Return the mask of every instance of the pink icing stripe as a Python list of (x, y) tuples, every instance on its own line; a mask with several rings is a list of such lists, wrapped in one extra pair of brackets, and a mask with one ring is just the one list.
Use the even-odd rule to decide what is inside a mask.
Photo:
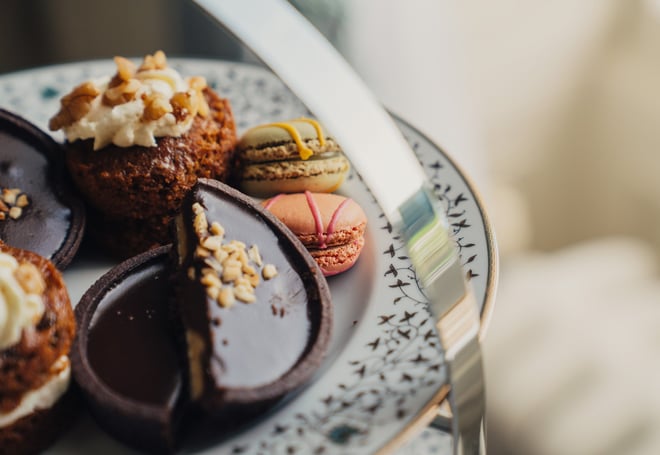
[(307, 190), (304, 193), (306, 197), (307, 201), (315, 223), (316, 232), (319, 246), (322, 249), (327, 247), (323, 233), (323, 225), (321, 216), (319, 208), (316, 202), (313, 197), (312, 193)]
[(328, 225), (327, 230), (327, 235), (325, 239), (326, 241), (330, 241), (330, 239), (334, 231), (341, 212), (348, 203), (351, 202), (351, 199), (347, 198), (339, 204), (339, 205), (335, 210)]
[(319, 249), (323, 249), (327, 247), (327, 243), (330, 239), (334, 231), (341, 213), (347, 204), (351, 202), (351, 199), (347, 198), (340, 203), (333, 213), (327, 228), (327, 234), (324, 235), (324, 230), (323, 223), (319, 208), (311, 192), (305, 190), (305, 195), (311, 212), (314, 219)]
[(265, 204), (264, 208), (268, 210), (269, 209), (275, 204), (277, 200), (278, 200), (285, 195), (282, 193), (277, 195), (272, 198)]

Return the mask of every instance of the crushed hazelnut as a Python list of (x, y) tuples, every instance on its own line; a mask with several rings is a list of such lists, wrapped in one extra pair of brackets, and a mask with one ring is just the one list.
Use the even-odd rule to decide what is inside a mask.
[(21, 217), (22, 213), (22, 209), (19, 207), (13, 206), (15, 207), (11, 207), (9, 211), (9, 217), (15, 220)]
[(275, 266), (271, 264), (268, 264), (263, 267), (262, 271), (262, 275), (265, 280), (269, 280), (273, 278), (278, 274), (277, 270)]
[(29, 203), (29, 201), (26, 194), (20, 194), (17, 199), (16, 201), (16, 205), (21, 208), (22, 208), (26, 207)]
[(25, 208), (29, 205), (30, 201), (27, 195), (17, 188), (5, 188), (0, 191), (0, 220), (6, 220), (8, 217), (15, 220), (22, 216)]
[(225, 308), (231, 307), (235, 303), (235, 299), (234, 290), (230, 287), (223, 287), (220, 291), (217, 300), (220, 305)]
[(262, 266), (262, 261), (259, 250), (257, 246), (258, 245), (252, 245), (248, 251), (248, 254), (249, 258), (259, 266)]
[[(245, 243), (235, 240), (224, 242), (224, 236), (225, 230), (221, 224), (215, 221), (209, 225), (204, 208), (198, 203), (193, 203), (192, 210), (194, 215), (193, 228), (198, 240), (198, 244), (195, 251), (195, 257), (204, 259), (204, 263), (207, 267), (202, 268), (201, 273), (200, 283), (206, 287), (207, 296), (218, 303), (221, 307), (228, 308), (232, 306), (236, 300), (246, 303), (252, 303), (256, 301), (255, 289), (260, 282), (259, 271), (263, 263), (257, 245), (252, 245), (248, 250)], [(277, 271), (273, 265), (269, 263), (268, 270), (261, 270), (261, 275), (270, 279), (277, 275)]]

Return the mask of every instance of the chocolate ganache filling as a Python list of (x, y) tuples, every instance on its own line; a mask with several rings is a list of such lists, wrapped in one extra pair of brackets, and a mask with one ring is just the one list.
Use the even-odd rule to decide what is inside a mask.
[[(11, 246), (32, 251), (51, 260), (61, 270), (71, 261), (79, 246), (84, 228), (84, 209), (81, 202), (72, 192), (62, 164), (57, 161), (62, 158), (58, 144), (32, 124), (6, 111), (0, 109), (0, 195), (3, 190), (15, 190), (25, 198), (24, 204), (10, 202), (4, 197), (0, 208), (2, 212), (0, 223), (0, 239)], [(9, 216), (13, 213), (3, 209), (20, 209), (18, 216)]]
[[(177, 225), (178, 274), (176, 279), (178, 308), (186, 332), (190, 395), (210, 412), (221, 411), (225, 405), (277, 398), (302, 383), (319, 364), (329, 336), (330, 324), (329, 291), (319, 269), (296, 238), (275, 219), (242, 194), (218, 182), (202, 179), (184, 201)], [(237, 275), (230, 273), (232, 257), (242, 264)], [(225, 300), (225, 293), (232, 294)]]
[(169, 268), (165, 260), (149, 264), (125, 278), (120, 285), (110, 290), (101, 302), (95, 313), (90, 326), (87, 353), (91, 366), (99, 377), (112, 389), (125, 397), (141, 402), (158, 405), (171, 405), (176, 401), (181, 383), (181, 377), (169, 307), (172, 289), (168, 282)]

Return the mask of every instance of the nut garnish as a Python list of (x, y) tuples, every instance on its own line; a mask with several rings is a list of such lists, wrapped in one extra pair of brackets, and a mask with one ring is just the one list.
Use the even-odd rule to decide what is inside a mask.
[[(110, 79), (108, 83), (100, 88), (90, 81), (82, 83), (62, 98), (60, 110), (49, 120), (49, 129), (53, 131), (72, 126), (90, 112), (93, 100), (102, 94), (101, 105), (113, 108), (140, 99), (144, 99), (144, 107), (140, 120), (144, 122), (156, 121), (171, 112), (176, 123), (184, 123), (198, 115), (204, 117), (209, 115), (210, 110), (203, 92), (208, 85), (204, 77), (196, 76), (183, 81), (175, 71), (169, 70), (165, 53), (160, 50), (151, 55), (146, 55), (138, 68), (131, 60), (118, 56), (114, 57), (116, 72)], [(165, 81), (173, 90), (166, 95), (149, 96), (154, 80)]]
[(161, 50), (157, 50), (153, 55), (145, 55), (143, 62), (137, 71), (161, 70), (167, 67), (167, 62), (165, 53)]
[(33, 264), (29, 262), (24, 262), (19, 264), (18, 268), (14, 272), (14, 276), (21, 287), (26, 293), (30, 294), (43, 295), (46, 289), (46, 284), (42, 275), (38, 268)]
[(49, 120), (49, 129), (55, 131), (70, 125), (84, 117), (91, 110), (91, 102), (100, 94), (100, 90), (91, 82), (87, 81), (77, 86), (68, 94), (63, 97), (60, 102), (61, 106), (57, 114)]
[(143, 120), (148, 121), (157, 120), (166, 114), (172, 112), (173, 108), (167, 99), (161, 95), (157, 94), (145, 97), (145, 106), (142, 117)]
[(4, 188), (0, 193), (0, 220), (6, 220), (8, 217), (15, 220), (20, 218), (23, 214), (25, 208), (29, 205), (30, 201), (27, 195), (17, 188)]
[(268, 280), (274, 278), (278, 274), (277, 270), (274, 265), (270, 264), (266, 264), (262, 270), (262, 275), (265, 280)]
[(128, 79), (130, 80), (120, 81), (115, 87), (111, 83), (108, 89), (104, 93), (102, 103), (108, 106), (115, 106), (126, 103), (135, 99), (137, 92), (141, 86), (140, 82), (135, 79)]
[(236, 300), (246, 303), (252, 303), (256, 301), (255, 289), (260, 282), (260, 273), (266, 280), (275, 277), (277, 273), (276, 267), (269, 263), (261, 269), (263, 263), (257, 246), (253, 245), (248, 249), (246, 244), (237, 240), (225, 241), (224, 235), (225, 231), (222, 225), (215, 220), (209, 225), (203, 206), (198, 203), (193, 203), (192, 210), (194, 215), (193, 224), (193, 229), (198, 239), (198, 244), (195, 251), (195, 256), (202, 259), (206, 267), (202, 268), (201, 273), (200, 283), (206, 287), (207, 296), (218, 303), (221, 307), (228, 308), (235, 304)]

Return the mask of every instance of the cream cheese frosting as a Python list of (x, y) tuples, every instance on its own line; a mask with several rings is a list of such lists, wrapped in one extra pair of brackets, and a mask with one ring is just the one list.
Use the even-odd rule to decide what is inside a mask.
[(78, 86), (61, 100), (62, 106), (60, 112), (51, 120), (50, 129), (63, 129), (68, 141), (94, 139), (94, 150), (100, 149), (111, 143), (122, 148), (135, 145), (149, 147), (156, 145), (156, 137), (178, 137), (186, 133), (191, 127), (196, 114), (204, 115), (207, 108), (201, 91), (207, 84), (202, 77), (183, 78), (176, 70), (167, 66), (164, 54), (159, 51), (153, 56), (146, 56), (142, 65), (136, 70), (131, 62), (121, 57), (114, 58), (118, 68), (116, 75), (92, 80)]
[(21, 338), (22, 331), (37, 324), (43, 315), (45, 308), (41, 294), (27, 290), (18, 278), (21, 272), (21, 266), (13, 256), (5, 253), (0, 253), (0, 350), (5, 349), (19, 342)]

